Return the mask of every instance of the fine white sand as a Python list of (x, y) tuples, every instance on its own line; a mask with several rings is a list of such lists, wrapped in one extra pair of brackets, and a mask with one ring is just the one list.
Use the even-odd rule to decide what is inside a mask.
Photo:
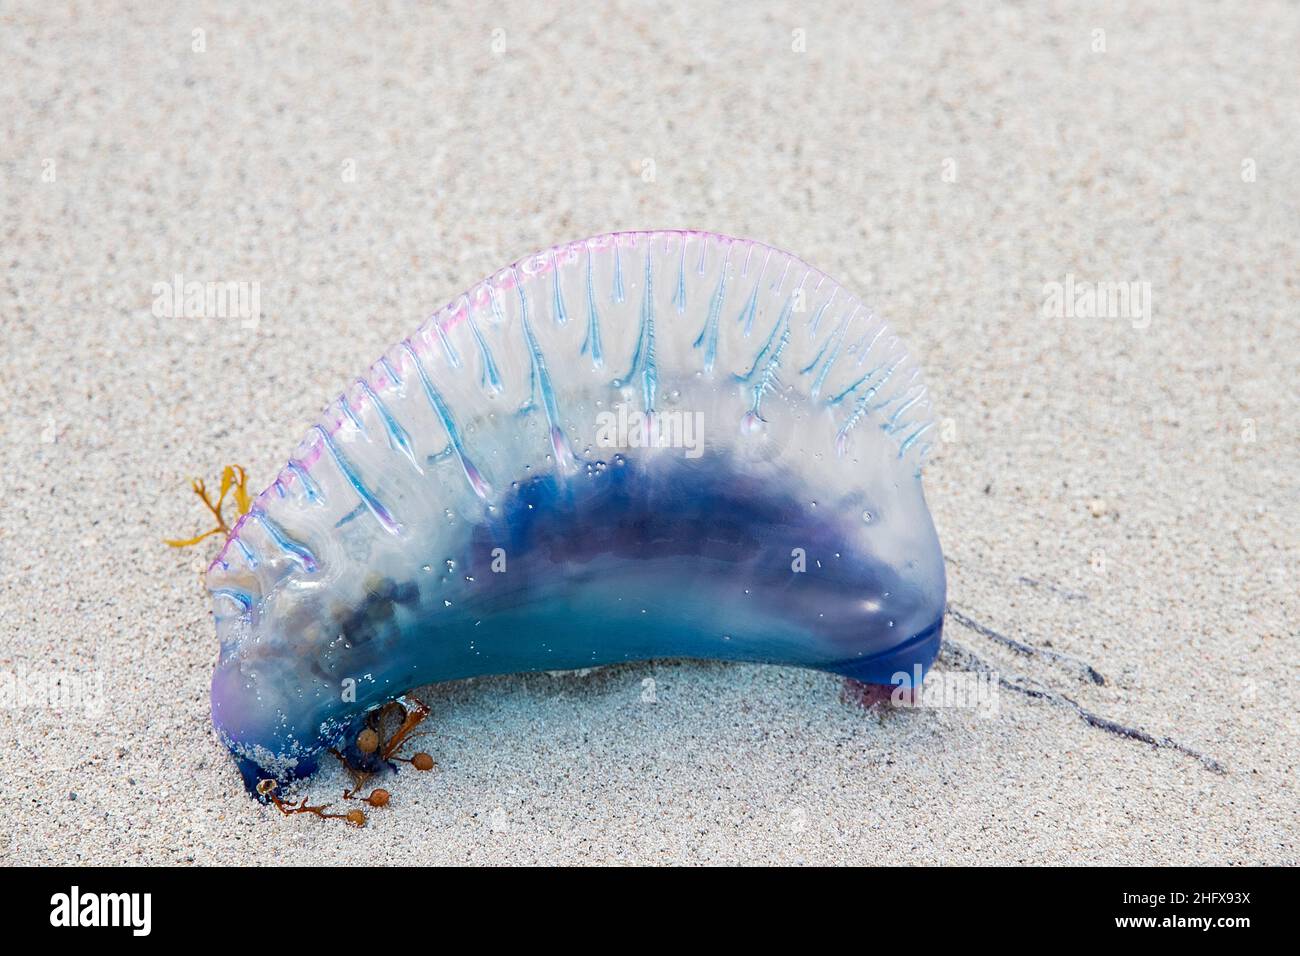
[[(393, 5), (384, 16), (342, 4), (127, 5), (26, 2), (0, 12), (0, 660), (6, 863), (674, 862), (1297, 863), (1297, 623), (1300, 325), (1300, 10), (1293, 4), (952, 5), (764, 4), (615, 5), (517, 3), (499, 12)], [(429, 690), (436, 772), (393, 780), (394, 803), (364, 830), (277, 814), (250, 801), (209, 725), (208, 682), (217, 647), (197, 571), (212, 550), (170, 551), (160, 540), (206, 527), (186, 481), (242, 461), (260, 488), (282, 463), (321, 406), (385, 347), (487, 271), (552, 242), (637, 227), (703, 227), (787, 247), (863, 294), (904, 336), (927, 370), (944, 440), (927, 467), (927, 491), (949, 562), (951, 606), (993, 632), (1091, 662), (1107, 679), (1095, 686), (1067, 662), (1029, 657), (950, 618), (946, 636), (1000, 673), (1218, 759), (1227, 771), (1091, 727), (1066, 705), (1002, 690), (996, 713), (939, 708), (878, 716), (841, 703), (835, 678), (782, 668), (665, 662), (572, 675), (492, 678)], [(173, 278), (259, 283), (261, 320), (155, 318), (153, 285)], [(1150, 283), (1150, 319), (1043, 317), (1044, 285), (1075, 280)], [(103, 688), (100, 708), (12, 698), (62, 673), (68, 690)], [(301, 792), (334, 800), (344, 780), (333, 767)], [(959, 648), (940, 667), (966, 667)]]

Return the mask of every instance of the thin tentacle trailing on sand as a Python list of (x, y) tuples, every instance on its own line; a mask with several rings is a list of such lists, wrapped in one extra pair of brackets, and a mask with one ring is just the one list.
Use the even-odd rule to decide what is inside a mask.
[(308, 775), (331, 750), (360, 765), (373, 758), (354, 744), (370, 715), (416, 686), (479, 675), (574, 668), (655, 658), (702, 658), (805, 666), (876, 684), (913, 680), (938, 654), (945, 603), (944, 562), (922, 490), (919, 466), (929, 446), (930, 406), (919, 370), (891, 330), (853, 295), (796, 257), (759, 243), (707, 232), (616, 233), (558, 246), (505, 267), (451, 302), (345, 389), (234, 528), (207, 575), (221, 647), (211, 689), (213, 722), (251, 786)]

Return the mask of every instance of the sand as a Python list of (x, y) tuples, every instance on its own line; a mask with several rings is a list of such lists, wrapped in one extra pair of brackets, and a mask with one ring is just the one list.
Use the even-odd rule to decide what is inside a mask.
[[(500, 11), (392, 6), (385, 15), (338, 4), (183, 6), (20, 3), (0, 13), (0, 371), (0, 677), (31, 691), (64, 674), (63, 706), (9, 695), (0, 713), (6, 863), (1288, 863), (1297, 863), (1297, 622), (1300, 326), (1300, 11), (1292, 4), (921, 6), (689, 4), (691, 8), (521, 4)], [(485, 272), (545, 245), (608, 230), (647, 227), (703, 227), (787, 247), (859, 291), (893, 322), (927, 369), (943, 440), (927, 465), (927, 493), (949, 561), (951, 607), (988, 631), (1090, 662), (1106, 679), (1098, 686), (1071, 662), (1027, 655), (952, 618), (940, 670), (959, 671), (974, 657), (1001, 676), (1206, 754), (1225, 770), (1089, 726), (1065, 703), (1002, 689), (995, 708), (934, 708), (878, 715), (841, 702), (836, 678), (776, 667), (660, 662), (573, 675), (489, 678), (428, 691), (435, 773), (402, 775), (366, 830), (279, 815), (250, 801), (209, 725), (208, 682), (217, 647), (197, 571), (212, 550), (170, 551), (160, 540), (206, 527), (186, 481), (240, 461), (264, 485), (341, 383)], [(156, 317), (154, 285), (186, 280), (258, 283), (261, 321)], [(1050, 286), (1072, 281), (1147, 283), (1146, 316), (1044, 316)], [(302, 793), (334, 800), (344, 779), (331, 769)]]

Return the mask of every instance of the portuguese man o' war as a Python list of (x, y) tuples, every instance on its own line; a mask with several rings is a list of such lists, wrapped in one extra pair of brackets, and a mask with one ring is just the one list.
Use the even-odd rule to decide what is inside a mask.
[(309, 775), (332, 750), (362, 761), (354, 743), (377, 711), (417, 687), (471, 676), (561, 670), (659, 658), (717, 659), (810, 667), (879, 686), (925, 673), (939, 650), (945, 603), (945, 565), (922, 491), (920, 465), (930, 443), (930, 404), (919, 370), (890, 329), (854, 296), (800, 259), (759, 243), (705, 232), (614, 233), (555, 247), (504, 268), (452, 301), (342, 392), (233, 529), (207, 574), (221, 650), (212, 683), (212, 722), (252, 787)]

